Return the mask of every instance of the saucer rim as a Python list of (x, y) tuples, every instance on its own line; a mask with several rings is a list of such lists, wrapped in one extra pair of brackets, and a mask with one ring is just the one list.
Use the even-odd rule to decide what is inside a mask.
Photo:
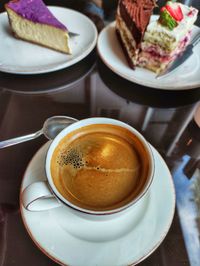
[[(42, 247), (39, 243), (34, 237), (26, 222), (25, 216), (23, 212), (22, 195), (22, 186), (28, 169), (32, 163), (33, 160), (37, 155), (39, 153), (49, 145), (51, 141), (48, 141), (40, 147), (32, 157), (27, 166), (25, 169), (24, 174), (23, 173), (20, 189), (19, 201), (20, 209), (20, 214), (25, 228), (30, 238), (39, 250), (50, 259), (56, 263), (62, 266), (69, 266), (68, 262), (64, 262), (64, 263), (55, 256), (51, 255), (50, 253), (46, 251), (46, 249)], [(149, 251), (145, 256), (141, 256), (138, 260), (136, 260), (127, 266), (131, 266), (136, 265), (144, 260), (148, 257), (158, 248), (165, 238), (172, 224), (174, 218), (176, 202), (176, 197), (175, 188), (172, 175), (171, 174), (167, 165), (166, 165), (168, 170), (169, 175), (168, 178), (170, 181), (170, 185), (172, 190), (173, 202), (173, 207), (171, 210), (170, 223), (169, 221), (168, 225), (163, 232), (162, 236), (160, 237), (160, 241), (157, 242)], [(159, 152), (150, 144), (149, 144), (152, 150), (153, 156), (155, 152), (156, 154), (157, 152), (158, 157), (166, 164)], [(155, 158), (154, 159), (156, 162)]]

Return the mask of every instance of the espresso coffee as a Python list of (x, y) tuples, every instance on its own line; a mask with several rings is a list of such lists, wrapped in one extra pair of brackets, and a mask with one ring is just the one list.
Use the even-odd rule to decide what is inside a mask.
[(77, 206), (85, 209), (97, 211), (112, 210), (124, 206), (133, 200), (140, 192), (143, 188), (147, 180), (150, 165), (148, 155), (141, 141), (132, 133), (128, 130), (120, 126), (105, 124), (95, 124), (82, 127), (72, 132), (65, 136), (59, 143), (53, 153), (51, 161), (51, 173), (53, 181), (57, 189), (63, 197), (73, 204)]

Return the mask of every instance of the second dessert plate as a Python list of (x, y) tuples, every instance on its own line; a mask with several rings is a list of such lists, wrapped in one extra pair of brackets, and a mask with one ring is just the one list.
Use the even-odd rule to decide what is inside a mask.
[(0, 55), (0, 71), (9, 73), (20, 74), (35, 74), (46, 73), (62, 69), (70, 66), (78, 62), (87, 56), (92, 51), (96, 44), (97, 40), (97, 30), (93, 22), (83, 14), (73, 10), (61, 7), (49, 7), (50, 11), (55, 15), (55, 17), (67, 27), (69, 31), (74, 32), (79, 34), (79, 36), (73, 37), (69, 40), (72, 51), (71, 55), (64, 54), (38, 45), (34, 44), (15, 38), (11, 32), (7, 15), (5, 12), (0, 14), (0, 41), (0, 51), (4, 51)]
[[(128, 65), (125, 57), (116, 35), (115, 28), (115, 22), (110, 24), (100, 33), (97, 44), (98, 52), (103, 62), (114, 72), (120, 76), (132, 82), (136, 83), (140, 85), (149, 87), (157, 89), (170, 90), (185, 90), (192, 89), (200, 87), (200, 80), (199, 76), (200, 70), (200, 42), (193, 50), (193, 55), (182, 65), (172, 74), (161, 79), (156, 79), (156, 74), (146, 69), (140, 68), (137, 66), (135, 70), (131, 69)], [(193, 36), (200, 32), (200, 28), (194, 25), (192, 33)], [(158, 16), (153, 16), (154, 21)]]

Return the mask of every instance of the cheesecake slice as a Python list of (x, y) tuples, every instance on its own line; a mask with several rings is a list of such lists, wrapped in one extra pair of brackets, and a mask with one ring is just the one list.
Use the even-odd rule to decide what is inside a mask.
[(68, 29), (60, 22), (56, 18), (45, 5), (42, 0), (15, 0), (8, 2), (5, 6), (8, 16), (10, 25), (13, 32), (16, 37), (24, 40), (30, 42), (53, 49), (57, 51), (62, 52), (67, 54), (71, 54), (71, 50), (69, 46), (69, 40)]

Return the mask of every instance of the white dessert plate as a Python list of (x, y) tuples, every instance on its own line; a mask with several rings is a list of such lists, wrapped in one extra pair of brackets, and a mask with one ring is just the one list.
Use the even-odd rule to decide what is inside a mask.
[(72, 55), (69, 55), (52, 50), (41, 46), (24, 41), (16, 38), (12, 35), (8, 20), (7, 14), (5, 12), (0, 14), (0, 71), (5, 72), (19, 74), (35, 74), (46, 73), (62, 69), (70, 66), (78, 62), (87, 56), (95, 46), (97, 41), (97, 31), (96, 27), (92, 21), (84, 15), (76, 11), (67, 8), (50, 6), (49, 8), (58, 20), (64, 24), (68, 29), (69, 31), (81, 34), (78, 36), (70, 38), (70, 44), (72, 51)]
[[(115, 31), (115, 21), (102, 30), (99, 36), (97, 44), (98, 52), (103, 62), (114, 72), (120, 76), (132, 82), (136, 83), (140, 85), (149, 87), (157, 89), (170, 90), (186, 90), (200, 87), (200, 42), (193, 50), (194, 52), (192, 56), (172, 74), (161, 79), (156, 79), (156, 74), (146, 69), (140, 68), (137, 66), (135, 70), (131, 69), (128, 65), (125, 57), (123, 53), (117, 37)], [(200, 28), (194, 25), (192, 33), (193, 36), (200, 32)], [(152, 19), (156, 19), (158, 17), (154, 15)]]
[[(22, 218), (26, 229), (33, 241), (42, 252), (56, 262), (62, 265), (81, 266), (85, 265), (90, 266), (116, 266), (135, 265), (150, 255), (161, 243), (165, 237), (171, 225), (174, 214), (175, 206), (175, 192), (173, 182), (169, 171), (164, 161), (156, 150), (152, 148), (155, 161), (155, 177), (150, 190), (143, 202), (144, 204), (142, 209), (141, 216), (135, 217), (135, 209), (113, 220), (102, 221), (86, 220), (74, 214), (65, 207), (61, 207), (47, 211), (35, 212), (31, 212), (24, 209), (20, 199), (20, 206)], [(44, 167), (45, 155), (50, 142), (47, 142), (33, 157), (26, 170), (22, 182), (21, 193), (25, 187), (33, 182), (45, 179)]]

